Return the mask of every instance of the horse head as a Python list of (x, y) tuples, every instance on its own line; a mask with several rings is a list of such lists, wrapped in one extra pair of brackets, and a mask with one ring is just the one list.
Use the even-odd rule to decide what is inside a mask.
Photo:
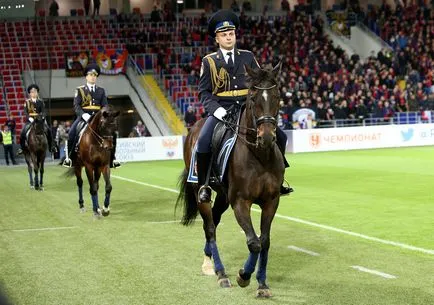
[(262, 148), (270, 148), (275, 144), (276, 140), (277, 117), (279, 110), (280, 93), (277, 78), (277, 76), (280, 70), (281, 64), (279, 63), (272, 69), (253, 69), (247, 66), (245, 66), (248, 75), (249, 89), (246, 105), (246, 112), (247, 124), (255, 130), (256, 130), (256, 146)]
[(32, 124), (36, 135), (41, 135), (45, 134), (45, 115), (41, 114), (39, 114), (34, 117), (34, 120)]
[(118, 117), (121, 111), (116, 111), (112, 105), (107, 105), (100, 109), (100, 110), (93, 118), (89, 125), (90, 128), (100, 143), (100, 145), (107, 149), (111, 149), (113, 144), (112, 141), (104, 141), (113, 139), (113, 134), (117, 131), (118, 127), (117, 117)]

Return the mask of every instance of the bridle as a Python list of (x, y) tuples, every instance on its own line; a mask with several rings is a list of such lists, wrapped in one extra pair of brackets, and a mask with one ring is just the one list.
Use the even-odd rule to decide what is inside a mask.
[[(259, 126), (265, 123), (271, 123), (276, 129), (277, 125), (277, 121), (276, 117), (269, 114), (262, 115), (258, 119), (254, 112), (254, 102), (252, 98), (252, 93), (249, 89), (249, 95), (247, 99), (248, 103), (247, 107), (251, 112), (253, 120), (253, 127), (247, 127), (224, 120), (225, 125), (229, 127), (246, 145), (255, 147), (256, 149), (259, 145), (258, 139), (256, 136)], [(255, 133), (256, 141), (254, 142), (249, 141), (245, 136), (249, 132)], [(263, 90), (269, 90), (278, 86), (275, 84), (271, 86), (267, 87), (252, 86), (254, 89)], [(243, 129), (245, 130), (244, 137), (242, 137), (240, 133), (236, 128)]]
[[(102, 136), (96, 131), (91, 127), (91, 124), (95, 118), (93, 118), (91, 122), (87, 125), (88, 130), (89, 129), (101, 148), (104, 148), (104, 140), (105, 141), (111, 141), (113, 146), (113, 136)], [(106, 148), (105, 149), (111, 150), (110, 149), (112, 148), (110, 147)], [(113, 124), (115, 123), (110, 123)]]

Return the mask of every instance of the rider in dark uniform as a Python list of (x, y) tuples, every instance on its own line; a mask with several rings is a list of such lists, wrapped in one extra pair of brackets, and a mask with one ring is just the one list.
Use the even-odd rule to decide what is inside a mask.
[[(24, 112), (26, 117), (26, 121), (25, 125), (21, 131), (20, 138), (20, 144), (21, 148), (17, 152), (18, 155), (22, 154), (25, 149), (27, 149), (26, 144), (26, 134), (29, 128), (30, 128), (30, 124), (34, 121), (34, 117), (40, 114), (45, 116), (45, 108), (44, 101), (39, 98), (39, 88), (36, 84), (32, 84), (27, 88), (27, 92), (31, 98), (26, 99), (24, 106)], [(51, 130), (45, 121), (45, 131), (49, 148), (52, 153), (56, 152), (56, 148), (53, 144)]]
[[(207, 172), (211, 162), (211, 145), (213, 130), (219, 120), (222, 120), (227, 113), (227, 109), (234, 104), (243, 104), (247, 98), (248, 90), (246, 82), (246, 73), (244, 65), (248, 66), (254, 69), (258, 69), (259, 65), (251, 51), (236, 49), (236, 36), (235, 31), (239, 24), (239, 19), (231, 10), (220, 10), (212, 16), (208, 24), (208, 30), (210, 35), (214, 37), (219, 46), (219, 50), (202, 58), (202, 63), (199, 86), (199, 98), (206, 111), (210, 114), (200, 132), (197, 147), (197, 160), (198, 182), (201, 187), (198, 194), (199, 202), (204, 203), (209, 202), (211, 198), (211, 189), (206, 185), (206, 180)], [(283, 131), (277, 128), (277, 144), (284, 157), (285, 163), (285, 167), (289, 167), (284, 155), (287, 138)], [(294, 190), (290, 187), (286, 187), (282, 185), (280, 191), (281, 195), (287, 195)]]
[[(72, 167), (72, 157), (76, 150), (77, 138), (80, 130), (77, 130), (77, 126), (81, 121), (88, 122), (92, 115), (99, 111), (104, 106), (108, 104), (104, 88), (96, 86), (96, 80), (100, 73), (100, 69), (98, 65), (94, 64), (90, 64), (85, 68), (84, 73), (87, 83), (84, 85), (77, 87), (74, 100), (74, 110), (77, 117), (70, 129), (68, 137), (68, 154), (63, 162), (63, 166), (68, 167)], [(121, 164), (115, 159), (116, 139), (116, 134), (113, 134), (113, 149), (111, 153), (111, 167), (117, 168)]]

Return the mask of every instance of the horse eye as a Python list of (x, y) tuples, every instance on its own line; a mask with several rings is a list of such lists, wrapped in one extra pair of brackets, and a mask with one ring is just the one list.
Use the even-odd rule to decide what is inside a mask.
[(104, 118), (107, 118), (109, 116), (108, 112), (104, 111), (102, 114)]

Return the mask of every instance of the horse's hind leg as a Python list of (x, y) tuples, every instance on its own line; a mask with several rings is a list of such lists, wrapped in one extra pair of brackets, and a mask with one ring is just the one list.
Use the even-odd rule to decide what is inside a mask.
[(111, 190), (112, 192), (112, 187), (110, 179), (110, 168), (111, 167), (107, 166), (103, 169), (103, 175), (105, 182), (105, 195), (104, 206), (102, 210), (102, 215), (104, 216), (108, 216), (110, 213), (110, 207), (109, 209)]
[(254, 272), (261, 248), (261, 244), (259, 239), (256, 234), (252, 224), (250, 213), (251, 206), (251, 202), (246, 200), (238, 199), (233, 206), (234, 211), (237, 221), (241, 227), (244, 231), (247, 239), (247, 244), (249, 251), (249, 256), (243, 267), (239, 272), (237, 279), (237, 281), (240, 287), (247, 287), (250, 283), (251, 274)]
[(79, 200), (79, 204), (80, 212), (85, 212), (83, 196), (83, 186), (82, 171), (82, 167), (80, 166), (76, 166), (75, 169), (76, 183), (78, 188)]
[(198, 208), (202, 217), (203, 221), (203, 227), (205, 234), (206, 239), (206, 243), (204, 251), (206, 256), (212, 256), (214, 261), (215, 271), (218, 277), (218, 282), (220, 286), (224, 288), (231, 287), (231, 284), (225, 272), (224, 266), (220, 258), (218, 249), (216, 241), (216, 227), (213, 220), (211, 205), (210, 203), (199, 203)]
[[(229, 206), (226, 195), (221, 193), (217, 193), (214, 204), (212, 208), (212, 212), (213, 222), (216, 229), (220, 222), (222, 214), (226, 211)], [(212, 258), (212, 255), (209, 240), (207, 239), (204, 249), (205, 254), (204, 259), (202, 266), (202, 273), (205, 275), (215, 275), (214, 268), (211, 258)]]

